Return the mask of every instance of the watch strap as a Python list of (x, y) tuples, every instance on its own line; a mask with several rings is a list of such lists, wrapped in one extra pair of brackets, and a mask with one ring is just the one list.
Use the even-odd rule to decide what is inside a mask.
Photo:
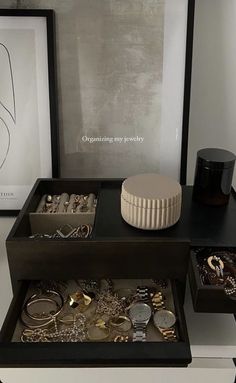
[(146, 325), (144, 324), (138, 323), (140, 324), (134, 324), (133, 337), (133, 342), (142, 342), (146, 341)]
[(176, 328), (172, 327), (167, 329), (159, 328), (159, 330), (163, 336), (164, 340), (169, 341), (173, 341), (171, 342), (177, 341), (177, 337), (176, 334), (175, 329)]
[(151, 299), (154, 312), (158, 311), (159, 310), (166, 309), (164, 301), (164, 297), (162, 293), (163, 292), (157, 292), (151, 296)]
[(137, 286), (137, 295), (140, 301), (147, 303), (148, 303), (150, 299), (149, 290), (147, 286)]

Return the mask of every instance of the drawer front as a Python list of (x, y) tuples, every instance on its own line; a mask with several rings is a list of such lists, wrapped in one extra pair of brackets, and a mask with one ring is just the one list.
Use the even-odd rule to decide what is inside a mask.
[(182, 304), (180, 299), (181, 293), (180, 294), (178, 283), (172, 281), (171, 286), (178, 329), (178, 342), (158, 341), (136, 342), (131, 341), (127, 343), (102, 342), (54, 343), (23, 343), (14, 339), (15, 330), (18, 324), (24, 302), (28, 294), (29, 282), (23, 281), (19, 285), (11, 304), (0, 334), (0, 365), (7, 367), (57, 367), (88, 366), (92, 367), (113, 366), (160, 366), (164, 367), (183, 366), (187, 366), (191, 361), (191, 357), (190, 348)]
[(41, 279), (67, 280), (73, 278), (90, 278), (91, 274), (97, 279), (110, 277), (115, 278), (136, 278), (137, 274), (145, 278), (153, 278), (158, 272), (158, 278), (179, 279), (185, 286), (189, 253), (189, 243), (186, 241), (131, 241), (92, 241), (88, 242), (84, 241), (79, 242), (75, 240), (70, 241), (62, 240), (58, 241), (52, 240), (38, 240), (26, 241), (22, 240), (7, 243), (8, 259), (13, 287), (15, 290), (15, 285), (18, 280)]

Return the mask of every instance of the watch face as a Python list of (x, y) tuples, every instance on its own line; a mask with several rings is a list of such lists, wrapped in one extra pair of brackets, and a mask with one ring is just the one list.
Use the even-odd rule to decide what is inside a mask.
[(134, 320), (138, 322), (144, 322), (149, 320), (151, 316), (151, 310), (150, 306), (145, 303), (135, 303), (130, 309), (129, 313), (130, 317), (130, 318), (133, 322)]
[(172, 327), (175, 324), (176, 320), (174, 313), (168, 310), (160, 310), (156, 312), (153, 319), (154, 321), (155, 326), (158, 327), (165, 329)]

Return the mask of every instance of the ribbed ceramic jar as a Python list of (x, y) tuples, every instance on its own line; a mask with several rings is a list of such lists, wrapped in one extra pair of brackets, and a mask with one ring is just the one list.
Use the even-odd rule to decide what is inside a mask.
[(168, 177), (157, 174), (142, 174), (129, 177), (122, 183), (121, 202), (121, 214), (124, 220), (129, 224), (137, 228), (148, 230), (157, 230), (166, 228), (172, 226), (179, 220), (181, 212), (182, 190), (180, 184), (176, 181)]

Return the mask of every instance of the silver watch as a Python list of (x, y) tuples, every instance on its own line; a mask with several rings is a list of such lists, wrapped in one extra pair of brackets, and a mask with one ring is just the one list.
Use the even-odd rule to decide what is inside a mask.
[(146, 328), (149, 321), (151, 317), (152, 312), (151, 307), (147, 304), (149, 295), (148, 288), (146, 287), (138, 287), (137, 290), (137, 295), (140, 300), (132, 305), (129, 312), (130, 319), (132, 323), (134, 328), (133, 335), (133, 342), (137, 342), (137, 341), (141, 342), (146, 341)]

